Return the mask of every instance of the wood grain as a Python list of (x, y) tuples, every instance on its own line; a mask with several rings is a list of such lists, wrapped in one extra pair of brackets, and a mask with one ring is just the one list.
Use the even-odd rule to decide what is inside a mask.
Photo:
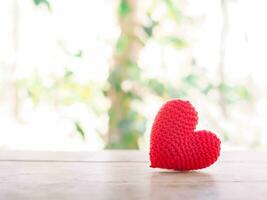
[(212, 166), (203, 170), (187, 172), (180, 172), (149, 168), (148, 156), (147, 152), (131, 151), (73, 152), (2, 152), (0, 154), (0, 199), (42, 199), (40, 200), (54, 199), (160, 199), (267, 199), (267, 152), (223, 152), (219, 161)]

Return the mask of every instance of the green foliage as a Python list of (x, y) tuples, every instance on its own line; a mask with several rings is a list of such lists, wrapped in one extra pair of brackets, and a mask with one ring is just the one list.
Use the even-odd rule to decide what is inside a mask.
[(85, 132), (82, 127), (78, 121), (76, 121), (74, 122), (76, 130), (83, 140), (87, 139), (86, 138)]
[(199, 79), (200, 77), (197, 75), (193, 73), (192, 73), (188, 75), (183, 78), (183, 81), (189, 85), (194, 87), (198, 87)]
[(34, 4), (37, 6), (43, 5), (47, 6), (47, 7), (50, 11), (51, 7), (50, 2), (47, 0), (33, 0)]
[(128, 45), (128, 37), (126, 35), (122, 34), (117, 41), (116, 46), (116, 53), (118, 54), (122, 54), (124, 52)]
[[(134, 59), (136, 59), (138, 52), (132, 50), (133, 46), (136, 46), (141, 40), (145, 46), (146, 44), (146, 40), (151, 38), (158, 42), (163, 46), (171, 46), (176, 49), (183, 49), (188, 45), (183, 38), (181, 38), (176, 35), (159, 36), (161, 38), (156, 38), (153, 33), (155, 28), (160, 25), (160, 21), (156, 21), (151, 17), (157, 3), (163, 3), (166, 7), (168, 12), (168, 16), (177, 23), (182, 19), (181, 13), (174, 1), (170, 0), (166, 0), (162, 1), (153, 1), (154, 4), (146, 14), (147, 19), (145, 24), (139, 24), (140, 27), (130, 27), (132, 26), (136, 26), (136, 24), (129, 24), (130, 30), (126, 27), (122, 26), (122, 32), (116, 43), (114, 55), (115, 62), (110, 71), (108, 79), (109, 85), (109, 89), (104, 92), (111, 102), (111, 106), (108, 113), (109, 115), (109, 135), (113, 135), (107, 144), (107, 148), (138, 148), (138, 139), (143, 133), (145, 129), (146, 120), (139, 111), (135, 108), (134, 104), (138, 101), (142, 104), (143, 98), (138, 91), (146, 91), (157, 96), (164, 98), (185, 98), (188, 94), (187, 90), (192, 87), (197, 89), (200, 80), (196, 73), (188, 74), (182, 81), (181, 85), (177, 86), (173, 86), (167, 81), (152, 78), (148, 79), (143, 79), (141, 75), (141, 71), (138, 65)], [(130, 7), (129, 1), (125, 0), (121, 0), (118, 8), (119, 12), (119, 21), (124, 24), (131, 23), (131, 20), (126, 21), (132, 17), (131, 12), (135, 12)], [(134, 31), (140, 28), (144, 30), (145, 36), (142, 34), (139, 35)], [(124, 84), (126, 81), (128, 85), (128, 89), (125, 89)], [(208, 93), (210, 89), (205, 87), (204, 92)]]
[(29, 96), (32, 100), (35, 105), (39, 102), (41, 97), (40, 93), (43, 88), (44, 87), (41, 79), (37, 73), (35, 73), (32, 78), (33, 79), (29, 79), (28, 82), (24, 82), (28, 85), (27, 89), (27, 92)]
[(205, 95), (206, 95), (213, 89), (213, 85), (210, 83), (209, 83), (200, 91)]
[(120, 17), (124, 17), (128, 15), (131, 11), (131, 8), (128, 2), (126, 1), (128, 0), (120, 0), (119, 6), (118, 9), (118, 13)]
[(149, 38), (151, 38), (153, 36), (153, 32), (155, 28), (159, 23), (159, 22), (152, 19), (150, 15), (151, 14), (147, 14), (148, 22), (147, 24), (143, 25), (143, 29), (146, 34), (148, 37)]
[(66, 69), (64, 76), (61, 78), (54, 79), (52, 83), (48, 86), (44, 83), (44, 79), (36, 72), (30, 77), (17, 81), (18, 87), (24, 90), (26, 90), (29, 97), (35, 105), (36, 105), (42, 101), (47, 103), (49, 102), (53, 104), (55, 100), (56, 101), (64, 105), (69, 105), (76, 102), (80, 102), (89, 103), (91, 99), (92, 95), (91, 94), (93, 89), (91, 88), (93, 87), (90, 83), (86, 84), (80, 84), (76, 82), (73, 78), (73, 73)]
[(65, 55), (72, 57), (78, 58), (82, 58), (83, 56), (83, 51), (80, 49), (79, 49), (75, 51), (71, 51), (65, 46), (64, 42), (60, 41), (58, 43), (59, 48), (65, 53)]
[(178, 1), (172, 0), (163, 0), (163, 1), (165, 4), (168, 10), (168, 13), (171, 18), (178, 22), (180, 22), (182, 18), (182, 14), (180, 10), (177, 5)]
[[(189, 71), (185, 74), (180, 75), (176, 86), (167, 81), (159, 78), (143, 78), (142, 71), (138, 65), (137, 61), (139, 49), (135, 47), (142, 44), (141, 48), (145, 46), (148, 40), (152, 40), (156, 42), (161, 46), (167, 46), (180, 50), (189, 46), (185, 39), (176, 34), (160, 35), (154, 34), (156, 28), (160, 28), (162, 22), (168, 20), (179, 26), (183, 16), (178, 4), (180, 1), (170, 0), (153, 0), (149, 9), (143, 13), (146, 19), (144, 23), (133, 23), (132, 17), (136, 17), (133, 5), (136, 1), (120, 0), (117, 8), (119, 25), (121, 26), (121, 34), (115, 43), (113, 55), (114, 59), (114, 65), (110, 67), (110, 71), (105, 88), (89, 82), (85, 84), (81, 84), (75, 81), (75, 74), (70, 70), (66, 68), (63, 77), (56, 77), (52, 79), (52, 84), (48, 86), (44, 83), (43, 78), (36, 72), (32, 76), (18, 82), (20, 88), (27, 91), (29, 97), (35, 106), (42, 101), (68, 106), (76, 102), (80, 102), (93, 107), (94, 102), (93, 100), (97, 93), (95, 90), (102, 90), (105, 98), (109, 100), (111, 105), (108, 111), (109, 121), (109, 130), (108, 135), (109, 139), (105, 140), (106, 144), (106, 148), (123, 148), (138, 149), (138, 141), (145, 131), (147, 120), (143, 114), (137, 108), (136, 104), (142, 104), (146, 94), (158, 96), (164, 99), (175, 98), (184, 98), (189, 96), (191, 91), (197, 92), (201, 95), (208, 95), (213, 92), (222, 92), (225, 96), (227, 105), (250, 100), (251, 95), (248, 89), (243, 85), (216, 84), (208, 81), (206, 77), (201, 74), (201, 70), (197, 67), (197, 63), (193, 59)], [(74, 120), (74, 124), (77, 134), (85, 141), (87, 132), (78, 120)], [(83, 51), (79, 50), (73, 53), (60, 43), (59, 45), (66, 55), (83, 59)], [(167, 13), (162, 17), (156, 21), (152, 16), (158, 6), (165, 6)], [(46, 0), (34, 0), (35, 5), (46, 5), (50, 10), (50, 3)], [(229, 139), (227, 134), (223, 135), (225, 140)], [(99, 109), (92, 109), (97, 113)], [(125, 27), (126, 23), (130, 27)]]
[[(25, 91), (29, 98), (32, 102), (34, 106), (38, 106), (40, 104), (46, 104), (52, 106), (58, 105), (63, 106), (68, 106), (78, 102), (83, 104), (88, 105), (97, 113), (97, 109), (94, 109), (94, 103), (93, 99), (97, 93), (93, 90), (98, 90), (93, 83), (80, 84), (75, 81), (73, 72), (65, 68), (65, 74), (61, 77), (56, 77), (48, 81), (51, 83), (49, 85), (45, 84), (48, 77), (43, 77), (37, 72), (33, 73), (32, 76), (22, 79), (17, 81), (17, 87), (21, 92)], [(79, 121), (75, 121), (74, 124), (77, 133), (84, 141), (86, 138), (86, 133)]]
[(161, 42), (166, 45), (170, 45), (174, 47), (175, 48), (179, 49), (183, 49), (183, 48), (187, 47), (187, 42), (186, 44), (185, 40), (182, 39), (177, 37), (178, 36), (168, 36), (163, 38), (162, 37)]
[(148, 79), (146, 82), (147, 85), (149, 89), (151, 89), (156, 95), (161, 96), (165, 95), (167, 87), (164, 83), (161, 82), (156, 79)]
[(114, 117), (110, 119), (110, 125), (113, 126), (113, 125), (117, 127), (117, 131), (121, 132), (120, 133), (120, 137), (119, 140), (110, 142), (107, 144), (106, 148), (121, 148), (134, 149), (138, 148), (138, 140), (139, 138), (145, 130), (146, 125), (146, 121), (145, 117), (140, 114), (141, 113), (135, 111), (132, 106), (128, 107), (127, 101), (123, 103), (122, 107), (123, 107), (125, 112), (123, 118), (118, 118), (118, 115), (115, 114), (116, 110), (112, 108), (109, 111), (109, 115)]
[(243, 85), (231, 85), (224, 83), (225, 84), (221, 84), (218, 86), (218, 90), (222, 91), (225, 95), (227, 105), (228, 104), (233, 104), (242, 101), (246, 101), (251, 100), (252, 97), (248, 89)]
[(82, 50), (78, 50), (78, 52), (73, 55), (75, 57), (82, 58), (83, 54), (83, 51)]

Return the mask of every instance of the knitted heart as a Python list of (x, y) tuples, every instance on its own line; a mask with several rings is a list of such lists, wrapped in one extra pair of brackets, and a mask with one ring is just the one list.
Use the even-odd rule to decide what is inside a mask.
[(175, 100), (171, 100), (164, 104), (159, 111), (154, 121), (151, 132), (150, 156), (151, 166), (153, 168), (161, 168), (179, 170), (193, 170), (208, 167), (216, 161), (220, 153), (220, 141), (215, 134), (205, 130), (198, 131), (194, 131), (197, 124), (198, 118), (197, 113), (189, 101), (185, 101), (176, 99)]

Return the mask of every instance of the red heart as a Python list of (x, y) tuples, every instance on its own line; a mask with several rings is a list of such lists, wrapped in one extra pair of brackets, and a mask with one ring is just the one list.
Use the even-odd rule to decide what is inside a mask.
[(159, 111), (154, 121), (151, 132), (150, 156), (151, 166), (153, 168), (161, 168), (179, 170), (193, 170), (208, 167), (216, 161), (220, 153), (220, 141), (215, 134), (205, 130), (199, 131), (194, 131), (197, 124), (198, 118), (197, 113), (189, 101), (185, 101), (176, 99), (175, 100), (171, 100), (164, 104)]

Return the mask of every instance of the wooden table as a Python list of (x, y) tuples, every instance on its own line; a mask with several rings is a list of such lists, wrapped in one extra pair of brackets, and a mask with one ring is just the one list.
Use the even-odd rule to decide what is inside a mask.
[(158, 199), (162, 200), (169, 199), (208, 199), (243, 199), (255, 200), (260, 199), (267, 200), (267, 152), (223, 152), (218, 162), (209, 168), (197, 171), (185, 172), (179, 172), (149, 168), (147, 153), (136, 151), (113, 151), (91, 152), (53, 152), (2, 152), (0, 154), (0, 200), (12, 200), (16, 199), (20, 200), (29, 199), (54, 200), (64, 200), (69, 199), (74, 200), (109, 199), (107, 200), (128, 199)]

